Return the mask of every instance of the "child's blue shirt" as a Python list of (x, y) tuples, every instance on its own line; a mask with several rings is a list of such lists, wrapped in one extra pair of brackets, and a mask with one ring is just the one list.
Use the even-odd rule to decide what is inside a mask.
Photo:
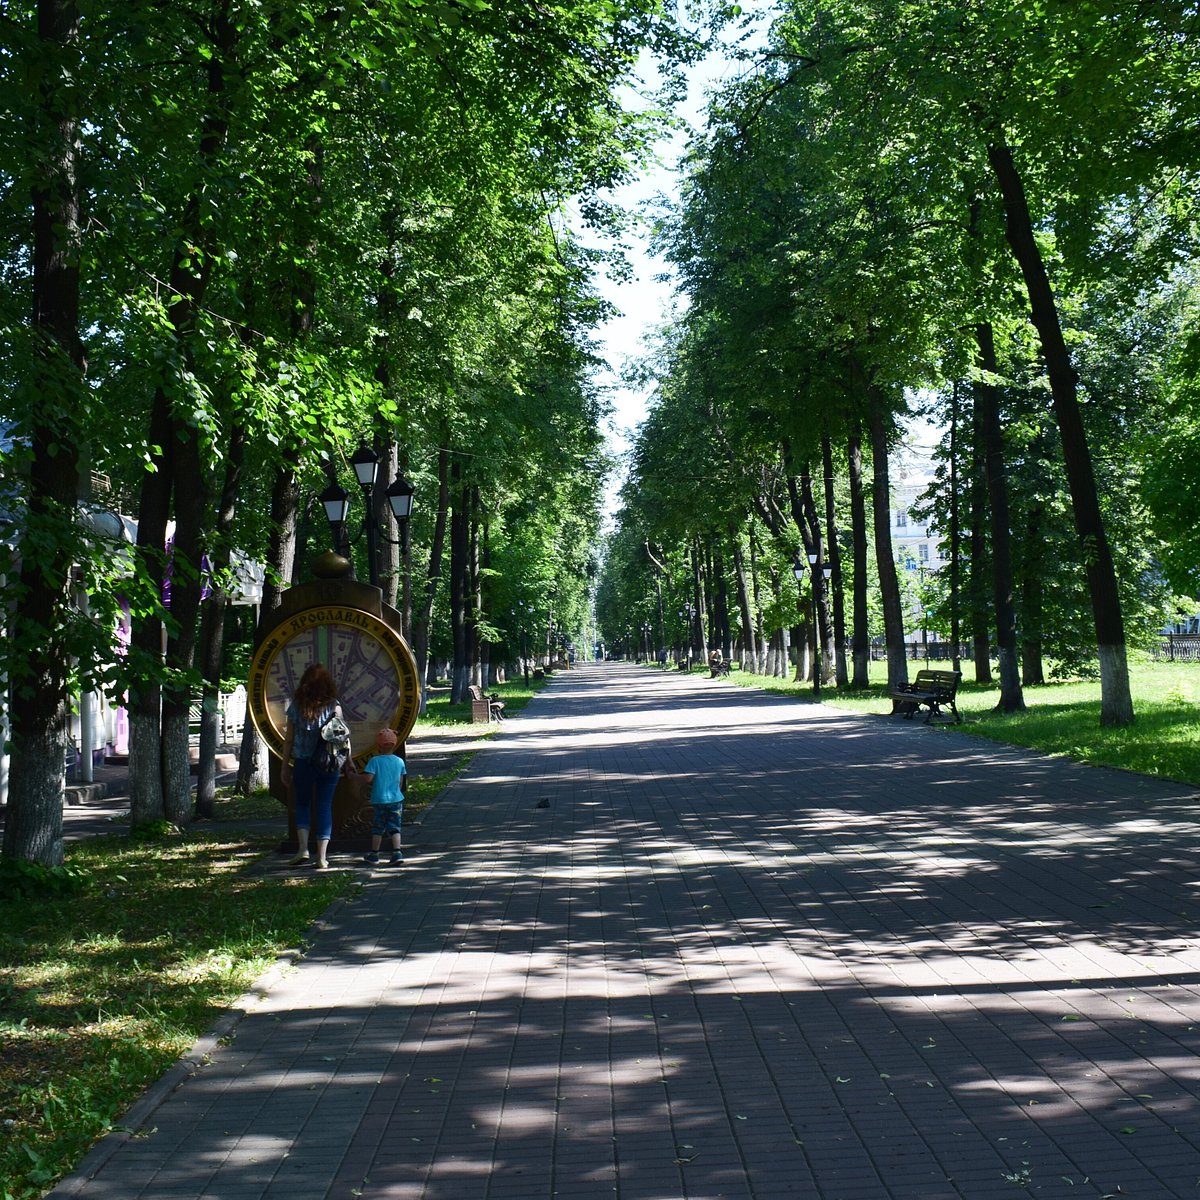
[(401, 789), (401, 781), (406, 772), (406, 768), (403, 758), (393, 754), (377, 754), (370, 759), (363, 769), (363, 773), (374, 777), (370, 797), (370, 805), (380, 807), (398, 807), (404, 803), (404, 795)]

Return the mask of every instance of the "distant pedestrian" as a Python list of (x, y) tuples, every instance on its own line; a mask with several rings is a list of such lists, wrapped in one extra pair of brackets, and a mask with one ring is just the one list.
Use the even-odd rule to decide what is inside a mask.
[(293, 786), (298, 847), (289, 865), (299, 865), (309, 861), (309, 830), (315, 826), (317, 841), (316, 869), (328, 869), (327, 851), (332, 829), (332, 803), (340, 772), (324, 772), (313, 762), (323, 742), (322, 733), (335, 718), (341, 723), (342, 714), (332, 676), (322, 663), (313, 663), (304, 672), (286, 711), (286, 721), (280, 778), (284, 787)]
[(403, 864), (401, 825), (407, 778), (405, 761), (395, 753), (398, 741), (396, 731), (384, 728), (376, 737), (376, 753), (362, 770), (366, 785), (370, 790), (369, 799), (373, 812), (371, 849), (364, 857), (364, 861), (371, 864), (380, 864), (380, 850), (383, 838), (389, 835), (391, 840), (391, 855), (380, 865), (397, 866)]

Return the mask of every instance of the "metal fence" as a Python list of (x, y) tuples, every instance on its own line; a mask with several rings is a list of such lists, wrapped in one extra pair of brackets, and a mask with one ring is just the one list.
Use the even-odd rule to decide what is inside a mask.
[[(945, 641), (911, 641), (904, 643), (906, 658), (911, 660), (950, 661), (955, 657), (953, 643)], [(886, 646), (880, 641), (877, 645), (874, 641), (870, 648), (870, 656), (873, 661), (884, 661), (887, 656)], [(973, 658), (973, 645), (964, 642), (959, 645), (959, 658), (969, 659)], [(851, 648), (847, 645), (847, 655), (851, 655)]]
[[(1200, 662), (1200, 634), (1183, 634), (1171, 633), (1162, 635), (1160, 641), (1151, 646), (1150, 651), (1155, 661)], [(911, 660), (948, 661), (953, 659), (953, 644), (945, 641), (931, 642), (909, 641), (904, 643), (906, 657)], [(974, 652), (973, 643), (962, 642), (959, 648), (959, 657), (969, 661), (973, 660)], [(872, 643), (871, 658), (875, 661), (886, 660), (886, 646)]]
[(1151, 653), (1157, 661), (1187, 661), (1196, 662), (1200, 661), (1200, 634), (1185, 634), (1169, 633), (1163, 635), (1159, 643), (1153, 647)]

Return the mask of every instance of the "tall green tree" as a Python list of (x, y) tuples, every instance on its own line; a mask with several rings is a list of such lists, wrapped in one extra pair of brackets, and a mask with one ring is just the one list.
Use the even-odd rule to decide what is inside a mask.
[[(9, 693), (12, 780), (4, 838), (4, 855), (52, 864), (62, 861), (62, 792), (68, 736), (70, 662), (77, 649), (70, 634), (78, 619), (71, 574), (79, 532), (77, 508), (89, 399), (83, 378), (87, 361), (80, 333), (80, 214), (79, 143), (82, 106), (78, 7), (70, 0), (39, 0), (35, 7), (1, 19), (28, 71), (19, 82), (8, 75), (6, 91), (24, 129), (7, 129), (25, 160), (9, 164), (5, 172), (8, 198), (28, 220), (29, 286), (19, 290), (30, 306), (10, 362), (9, 386), (15, 388), (7, 436), (14, 441), (9, 465), (19, 461), (27, 472), (23, 492), (8, 520), (8, 545), (17, 544), (16, 562), (6, 552), (3, 575), (15, 581), (4, 665)], [(23, 83), (30, 91), (18, 100), (16, 93)]]

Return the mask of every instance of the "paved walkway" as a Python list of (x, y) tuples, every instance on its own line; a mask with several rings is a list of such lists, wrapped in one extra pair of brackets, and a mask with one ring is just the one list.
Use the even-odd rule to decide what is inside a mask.
[(158, 1086), (130, 1117), (142, 1131), (108, 1138), (55, 1197), (481, 1200), (608, 1197), (657, 1200), (793, 1196), (832, 1200), (1200, 1196), (1200, 878), (1196, 797), (1185, 788), (1039, 757), (901, 721), (861, 718), (690, 677), (603, 663), (562, 676), (478, 756), (424, 820), (403, 873), (375, 872), (359, 897), (328, 914), (307, 957), (259, 986), (231, 1037), (175, 1089)]

